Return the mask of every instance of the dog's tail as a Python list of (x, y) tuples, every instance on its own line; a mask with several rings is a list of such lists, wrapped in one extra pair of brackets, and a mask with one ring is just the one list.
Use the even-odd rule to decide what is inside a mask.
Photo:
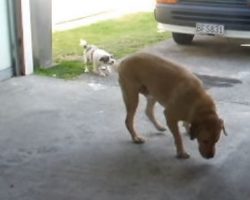
[(80, 46), (86, 49), (88, 46), (88, 44), (86, 40), (80, 39)]

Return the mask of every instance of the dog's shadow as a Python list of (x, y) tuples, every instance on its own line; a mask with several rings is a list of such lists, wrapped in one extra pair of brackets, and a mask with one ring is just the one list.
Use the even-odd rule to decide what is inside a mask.
[(150, 138), (156, 138), (166, 136), (166, 132), (165, 134), (166, 131), (162, 132), (151, 132), (147, 134), (147, 137)]
[[(130, 142), (120, 145), (126, 147), (109, 155), (104, 152), (100, 152), (95, 158), (96, 163), (92, 169), (90, 174), (98, 174), (106, 177), (110, 177), (108, 182), (104, 185), (100, 185), (103, 187), (110, 188), (110, 183), (122, 180), (121, 184), (115, 186), (120, 187), (127, 185), (136, 185), (138, 186), (143, 183), (148, 184), (144, 187), (149, 187), (151, 181), (154, 180), (154, 187), (161, 188), (162, 185), (167, 186), (169, 190), (173, 189), (171, 186), (181, 188), (191, 184), (195, 184), (199, 180), (201, 181), (211, 173), (214, 173), (214, 169), (213, 165), (198, 158), (191, 158), (187, 160), (180, 160), (175, 157), (174, 153), (173, 146), (156, 146), (153, 142), (147, 141), (148, 144), (137, 145)], [(106, 162), (101, 164), (99, 162), (99, 156), (101, 161), (105, 157)], [(100, 170), (97, 166), (102, 166)], [(132, 151), (128, 149), (135, 149)]]

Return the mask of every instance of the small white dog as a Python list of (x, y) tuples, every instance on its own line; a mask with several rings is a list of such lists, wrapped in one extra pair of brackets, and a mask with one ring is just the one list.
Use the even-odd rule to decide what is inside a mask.
[[(85, 40), (80, 40), (80, 46), (82, 46), (84, 50), (83, 49), (84, 63), (87, 64), (92, 64), (92, 68), (93, 72), (99, 75), (104, 76), (108, 76), (111, 72), (111, 66), (115, 64), (115, 60), (111, 54), (104, 50), (99, 48), (94, 45), (92, 45), (88, 44)], [(85, 72), (89, 72), (90, 70), (90, 69), (87, 65), (86, 68)]]

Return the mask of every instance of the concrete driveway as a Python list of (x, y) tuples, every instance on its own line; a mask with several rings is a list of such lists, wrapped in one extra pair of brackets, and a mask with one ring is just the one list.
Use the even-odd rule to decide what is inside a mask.
[(138, 1), (130, 0), (107, 0), (103, 1), (95, 0), (70, 0), (72, 1), (64, 0), (52, 0), (52, 27), (53, 31), (61, 31), (79, 27), (90, 24), (105, 20), (110, 19), (118, 18), (125, 15), (140, 12), (153, 12), (155, 5), (155, 0), (136, 0)]
[[(157, 199), (168, 200), (194, 200), (198, 199), (209, 200), (240, 200), (249, 199), (250, 195), (250, 137), (249, 133), (250, 127), (250, 50), (241, 48), (233, 44), (229, 44), (223, 40), (216, 40), (208, 38), (197, 38), (193, 46), (183, 47), (175, 45), (171, 40), (163, 42), (146, 50), (172, 59), (199, 74), (217, 103), (219, 112), (225, 121), (228, 137), (222, 136), (217, 147), (217, 154), (215, 158), (210, 160), (204, 160), (198, 153), (196, 142), (190, 141), (188, 137), (184, 135), (184, 143), (191, 156), (190, 160), (179, 160), (175, 158), (175, 149), (172, 135), (167, 131), (163, 134), (158, 133), (147, 121), (142, 112), (137, 114), (137, 127), (148, 140), (144, 145), (136, 145), (131, 143), (129, 135), (124, 125), (124, 107), (115, 75), (106, 79), (83, 75), (80, 79), (72, 81), (66, 81), (35, 76), (16, 78), (0, 83), (0, 199), (7, 200), (96, 200), (129, 200), (152, 200)], [(163, 123), (162, 108), (157, 107), (157, 114)], [(144, 100), (138, 110), (143, 111)]]

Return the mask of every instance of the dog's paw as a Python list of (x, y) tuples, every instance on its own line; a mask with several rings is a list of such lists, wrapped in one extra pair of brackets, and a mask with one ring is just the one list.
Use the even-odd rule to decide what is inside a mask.
[(102, 71), (95, 71), (94, 73), (99, 76), (104, 77), (106, 77), (106, 74)]
[(166, 128), (161, 126), (156, 127), (157, 129), (158, 130), (162, 132), (166, 131)]
[(98, 74), (100, 75), (98, 76), (104, 77), (108, 76), (103, 72)]
[(181, 152), (183, 153), (178, 153), (176, 157), (179, 159), (186, 159), (190, 158), (190, 155), (187, 153), (185, 152)]
[(84, 66), (84, 72), (87, 73), (89, 72), (89, 69), (88, 68)]
[(133, 141), (134, 143), (139, 144), (145, 143), (145, 139), (142, 137), (137, 137), (139, 136), (135, 137), (134, 136)]

